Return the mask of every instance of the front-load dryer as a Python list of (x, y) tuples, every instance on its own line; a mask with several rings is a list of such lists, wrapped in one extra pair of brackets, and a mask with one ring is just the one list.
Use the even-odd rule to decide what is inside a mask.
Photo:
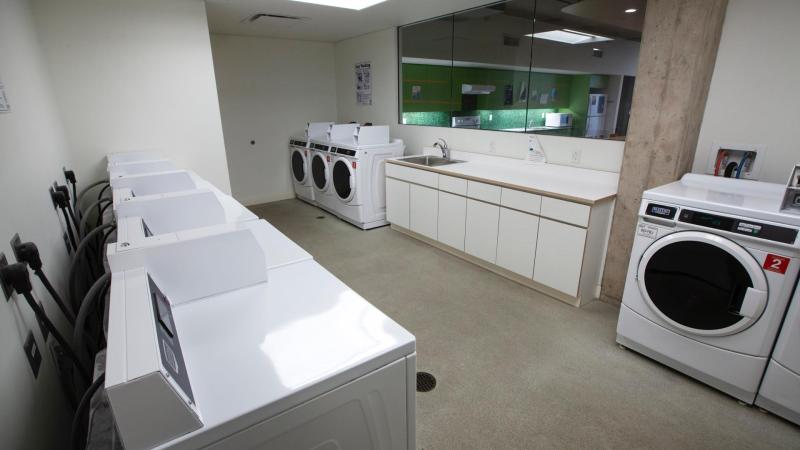
[(792, 302), (789, 308), (763, 379), (755, 402), (758, 406), (800, 425), (800, 290), (796, 287)]
[(328, 128), (334, 123), (328, 122), (313, 122), (307, 124), (305, 132), (302, 136), (291, 136), (289, 143), (290, 167), (294, 190), (296, 197), (311, 204), (315, 204), (314, 190), (310, 164), (312, 154), (310, 148), (310, 139), (315, 138), (325, 138)]
[(330, 152), (332, 146), (332, 142), (351, 138), (354, 132), (357, 128), (359, 124), (336, 124), (330, 126), (324, 137), (314, 138), (310, 139), (311, 159), (310, 165), (312, 186), (314, 191), (314, 196), (317, 206), (333, 214), (336, 214), (337, 199), (333, 191), (331, 177), (331, 167), (337, 154)]
[(747, 403), (753, 403), (789, 301), (800, 266), (800, 217), (780, 213), (781, 185), (692, 174), (687, 174), (679, 181), (644, 192), (629, 265), (617, 329), (617, 342), (706, 383)]
[(331, 166), (331, 174), (333, 193), (336, 199), (335, 212), (342, 219), (364, 229), (369, 229), (389, 224), (386, 220), (385, 171), (385, 160), (403, 155), (405, 146), (401, 139), (379, 144), (362, 144), (352, 139), (348, 142), (336, 142), (332, 144), (331, 153), (336, 155)]

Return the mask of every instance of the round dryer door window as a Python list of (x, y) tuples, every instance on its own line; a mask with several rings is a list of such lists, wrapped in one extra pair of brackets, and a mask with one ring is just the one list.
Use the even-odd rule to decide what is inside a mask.
[(354, 175), (352, 172), (349, 161), (342, 159), (338, 159), (333, 166), (332, 173), (333, 185), (339, 198), (344, 201), (348, 201), (353, 197), (354, 191)]
[(314, 154), (311, 165), (311, 169), (313, 181), (316, 188), (320, 190), (324, 190), (327, 189), (328, 183), (327, 168), (327, 164), (325, 160), (323, 155), (318, 154)]
[(763, 271), (753, 256), (739, 244), (717, 235), (702, 232), (687, 231), (670, 234), (656, 241), (644, 252), (638, 268), (638, 282), (641, 293), (650, 306), (660, 317), (673, 326), (690, 334), (718, 336), (733, 334), (747, 328), (757, 321), (766, 306), (767, 298), (767, 282)]
[(304, 183), (307, 177), (306, 166), (306, 159), (301, 150), (296, 149), (292, 151), (291, 162), (293, 176), (296, 181), (300, 183)]

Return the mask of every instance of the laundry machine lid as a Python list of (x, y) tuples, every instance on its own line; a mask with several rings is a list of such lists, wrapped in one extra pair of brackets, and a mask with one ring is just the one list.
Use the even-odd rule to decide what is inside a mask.
[(329, 182), (328, 179), (328, 171), (327, 162), (323, 154), (316, 153), (312, 156), (311, 169), (313, 182), (315, 188), (322, 191), (327, 190)]
[(768, 290), (767, 280), (758, 262), (745, 248), (726, 238), (710, 233), (694, 231), (683, 231), (670, 234), (657, 240), (646, 249), (640, 260), (637, 273), (637, 281), (643, 298), (657, 315), (672, 326), (686, 333), (704, 336), (724, 336), (742, 331), (757, 321), (766, 307)]
[(291, 155), (291, 159), (292, 173), (295, 180), (300, 183), (304, 183), (308, 177), (307, 172), (307, 160), (304, 154), (304, 149), (294, 148)]
[(351, 161), (344, 158), (338, 158), (332, 167), (332, 176), (333, 186), (338, 197), (344, 201), (348, 201), (352, 199), (355, 193), (355, 180)]

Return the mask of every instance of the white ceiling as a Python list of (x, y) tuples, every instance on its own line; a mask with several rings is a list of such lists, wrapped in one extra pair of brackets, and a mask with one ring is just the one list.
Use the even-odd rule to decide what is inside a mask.
[[(402, 25), (490, 3), (492, 0), (390, 0), (359, 11), (317, 5), (287, 0), (206, 0), (209, 25), (212, 33), (232, 34), (315, 41), (334, 42), (395, 26)], [(306, 17), (303, 21), (264, 17), (252, 23), (242, 20), (259, 13)]]

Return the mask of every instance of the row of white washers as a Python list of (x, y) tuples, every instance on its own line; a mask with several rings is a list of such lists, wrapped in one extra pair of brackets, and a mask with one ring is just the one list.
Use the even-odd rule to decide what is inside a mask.
[(391, 140), (389, 126), (362, 126), (358, 124), (335, 124), (331, 122), (308, 123), (304, 135), (291, 138), (289, 144), (291, 173), (297, 198), (317, 206), (362, 229), (368, 229), (386, 225), (385, 174), (385, 159), (404, 155), (405, 144), (399, 139)]
[(617, 342), (698, 379), (748, 404), (755, 404), (800, 425), (800, 291), (797, 287), (800, 268), (800, 216), (781, 212), (784, 185), (693, 174), (687, 174), (679, 181), (644, 192), (622, 302), (617, 331)]
[(122, 441), (127, 449), (162, 448), (350, 448), (411, 449), (415, 447), (415, 338), (314, 261), (310, 254), (220, 190), (190, 171), (177, 170), (172, 163), (146, 151), (108, 155), (108, 168), (118, 229), (117, 241), (105, 251), (112, 276), (110, 293), (105, 387)]

